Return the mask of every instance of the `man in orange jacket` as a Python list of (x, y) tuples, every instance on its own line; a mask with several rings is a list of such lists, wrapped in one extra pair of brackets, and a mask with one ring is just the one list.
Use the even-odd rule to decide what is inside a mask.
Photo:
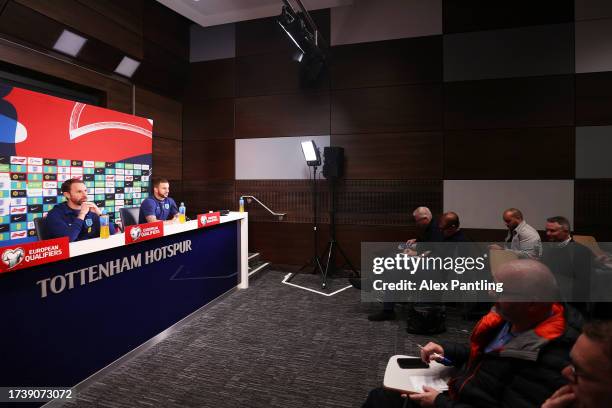
[[(554, 391), (567, 382), (560, 373), (569, 362), (569, 351), (579, 335), (582, 324), (582, 317), (576, 310), (555, 301), (559, 296), (555, 278), (546, 266), (534, 260), (516, 260), (503, 264), (494, 277), (495, 281), (503, 284), (503, 290), (492, 310), (477, 323), (471, 335), (470, 345), (451, 343), (428, 343), (421, 352), (421, 358), (427, 362), (442, 355), (460, 370), (450, 381), (448, 393), (441, 393), (427, 386), (422, 393), (408, 395), (410, 403), (414, 406), (446, 408), (493, 407), (539, 407)], [(388, 407), (402, 407), (406, 401), (400, 393), (379, 389), (372, 390), (364, 406), (369, 408)]]

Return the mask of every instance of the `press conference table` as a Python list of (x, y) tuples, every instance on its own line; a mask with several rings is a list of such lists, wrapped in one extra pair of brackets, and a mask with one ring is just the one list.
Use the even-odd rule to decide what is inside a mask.
[(70, 243), (70, 258), (60, 261), (0, 274), (0, 351), (1, 355), (0, 386), (52, 386), (71, 387), (75, 385), (170, 327), (219, 296), (235, 288), (248, 288), (248, 213), (233, 212), (222, 217), (219, 224), (199, 229), (196, 221), (165, 225), (163, 237), (126, 245), (124, 233), (105, 238)]

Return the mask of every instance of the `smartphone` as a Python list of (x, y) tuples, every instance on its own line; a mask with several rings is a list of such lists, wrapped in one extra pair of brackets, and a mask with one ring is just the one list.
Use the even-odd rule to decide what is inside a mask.
[(429, 368), (429, 364), (424, 362), (419, 358), (414, 357), (416, 358), (398, 358), (397, 361), (400, 368), (405, 369), (416, 369)]

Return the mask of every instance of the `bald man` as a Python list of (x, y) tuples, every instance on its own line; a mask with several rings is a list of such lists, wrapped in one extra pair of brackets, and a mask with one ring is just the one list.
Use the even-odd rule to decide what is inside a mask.
[[(538, 407), (556, 390), (567, 382), (560, 373), (569, 362), (568, 355), (580, 332), (582, 321), (580, 314), (572, 308), (556, 302), (558, 291), (554, 277), (546, 266), (534, 260), (515, 260), (502, 265), (494, 277), (495, 281), (503, 284), (503, 293), (496, 294), (496, 302), (492, 310), (478, 322), (473, 330), (469, 344), (445, 343), (439, 344), (430, 342), (421, 350), (421, 358), (427, 362), (439, 355), (447, 358), (459, 370), (457, 375), (449, 381), (449, 392), (441, 393), (426, 386), (423, 393), (409, 395), (411, 406), (447, 408), (454, 407)], [(402, 407), (405, 400), (400, 393), (378, 388), (372, 391), (363, 407)]]
[(542, 248), (541, 239), (537, 231), (525, 221), (522, 212), (516, 208), (509, 208), (503, 212), (502, 219), (508, 230), (508, 233), (505, 240), (505, 247), (496, 244), (490, 245), (490, 249), (505, 250), (514, 252), (519, 258), (534, 259), (539, 259), (542, 254)]

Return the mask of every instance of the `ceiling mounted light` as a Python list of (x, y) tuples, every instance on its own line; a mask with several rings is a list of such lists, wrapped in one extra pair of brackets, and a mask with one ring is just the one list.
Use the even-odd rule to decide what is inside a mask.
[(53, 47), (54, 50), (67, 54), (71, 56), (76, 57), (81, 50), (85, 43), (86, 43), (87, 39), (70, 31), (64, 29)]
[(126, 56), (124, 56), (120, 63), (116, 68), (114, 72), (127, 77), (131, 78), (134, 73), (139, 66), (140, 62)]

